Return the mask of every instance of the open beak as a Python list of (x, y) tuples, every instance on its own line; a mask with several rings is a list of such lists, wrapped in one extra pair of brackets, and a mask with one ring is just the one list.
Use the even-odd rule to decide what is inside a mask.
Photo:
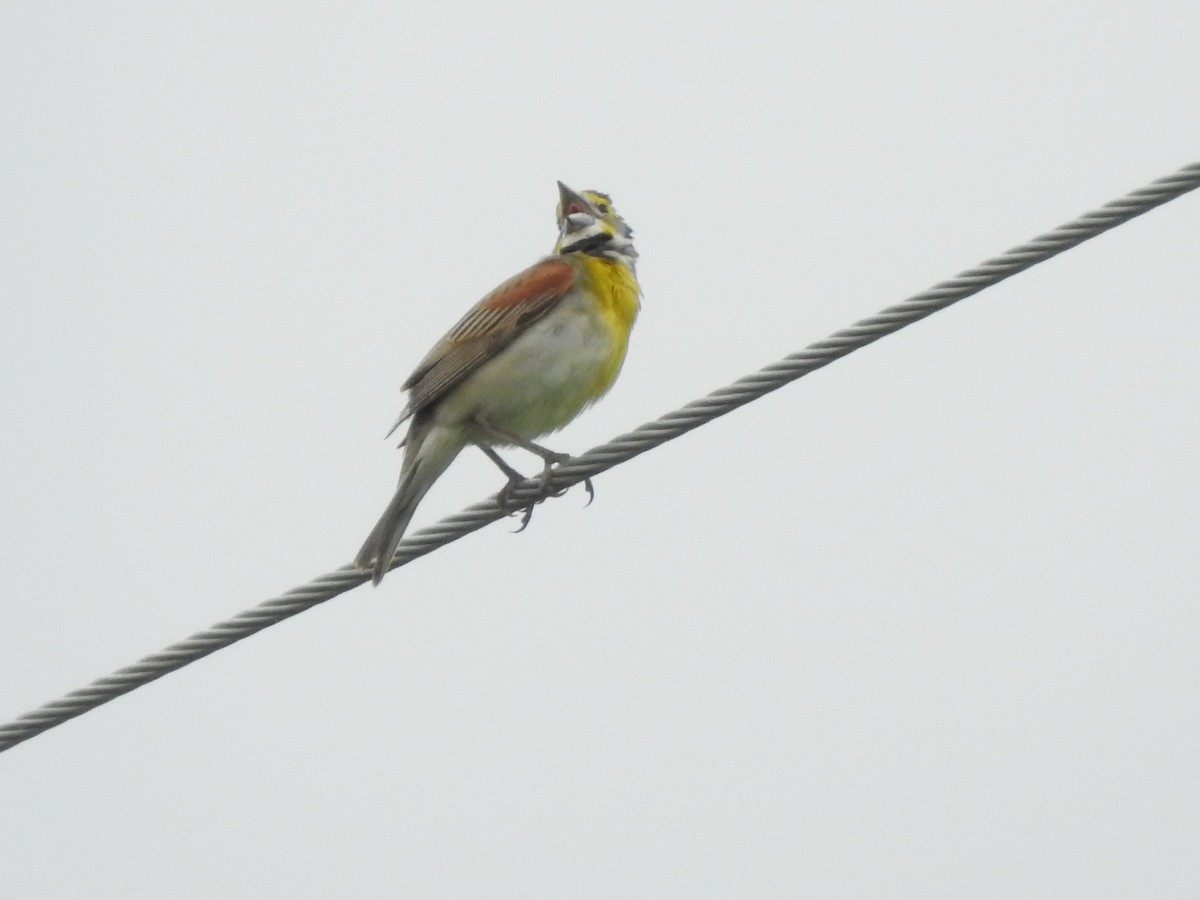
[(585, 214), (590, 216), (594, 215), (591, 205), (579, 194), (559, 180), (558, 185), (560, 196), (560, 205), (562, 217), (566, 219), (575, 214)]

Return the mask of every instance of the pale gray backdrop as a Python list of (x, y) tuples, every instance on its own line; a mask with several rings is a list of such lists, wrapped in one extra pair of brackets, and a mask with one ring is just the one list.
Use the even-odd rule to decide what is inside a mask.
[[(1200, 893), (1200, 611), (1198, 607), (1200, 195), (1161, 209), (599, 479), (591, 509), (578, 491), (541, 509), (524, 535), (496, 525), (400, 572), (240, 644), (0, 756), (0, 865), (9, 897), (617, 897), (1193, 897)], [(637, 231), (646, 299), (625, 372), (609, 399), (549, 443), (579, 452), (1200, 156), (1200, 14), (1193, 3), (677, 3), (207, 4), (9, 2), (0, 9), (0, 568), (0, 717), (7, 719), (348, 560), (388, 499), (400, 457), (381, 437), (400, 406), (399, 384), (429, 345), (477, 297), (551, 247), (556, 180), (609, 191)], [(493, 467), (469, 453), (426, 500), (419, 526), (498, 488)]]

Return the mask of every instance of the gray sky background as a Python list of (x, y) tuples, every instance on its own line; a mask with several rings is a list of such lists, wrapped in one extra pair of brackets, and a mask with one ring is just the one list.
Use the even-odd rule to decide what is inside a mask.
[[(525, 534), (501, 524), (0, 755), (0, 864), (10, 897), (1193, 897), (1200, 893), (1200, 560), (1198, 195), (1139, 219), (598, 479), (590, 509), (580, 491), (541, 507)], [(1, 717), (5, 720), (349, 560), (392, 492), (400, 455), (381, 438), (400, 406), (399, 382), (468, 304), (552, 246), (555, 181), (611, 192), (637, 234), (645, 301), (623, 377), (604, 403), (547, 443), (578, 453), (1200, 156), (1200, 16), (1194, 3), (638, 4), (209, 4), (7, 2), (0, 11), (0, 415)], [(424, 502), (415, 524), (428, 524), (499, 487), (489, 462), (467, 453)]]

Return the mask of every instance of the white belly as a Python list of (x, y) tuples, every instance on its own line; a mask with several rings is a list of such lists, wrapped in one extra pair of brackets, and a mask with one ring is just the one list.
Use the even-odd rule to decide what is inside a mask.
[(595, 388), (611, 361), (614, 348), (612, 337), (588, 302), (577, 296), (569, 296), (544, 318), (533, 324), (529, 329), (460, 384), (438, 405), (434, 420), (441, 424), (458, 424), (478, 417), (496, 429), (530, 440), (563, 427), (599, 397)]

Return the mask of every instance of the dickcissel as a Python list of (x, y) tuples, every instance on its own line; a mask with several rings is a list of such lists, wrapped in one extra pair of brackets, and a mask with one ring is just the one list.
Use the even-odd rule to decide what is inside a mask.
[(576, 192), (559, 182), (558, 238), (553, 252), (488, 293), (432, 348), (403, 385), (409, 399), (390, 433), (409, 421), (397, 491), (355, 559), (357, 567), (371, 570), (375, 585), (383, 578), (419, 502), (465, 446), (476, 445), (505, 472), (511, 486), (522, 477), (494, 451), (497, 446), (518, 446), (539, 455), (544, 463), (543, 478), (547, 480), (552, 465), (569, 458), (533, 443), (536, 439), (562, 428), (609, 390), (621, 369), (641, 299), (631, 229), (616, 212), (608, 195), (593, 191)]

